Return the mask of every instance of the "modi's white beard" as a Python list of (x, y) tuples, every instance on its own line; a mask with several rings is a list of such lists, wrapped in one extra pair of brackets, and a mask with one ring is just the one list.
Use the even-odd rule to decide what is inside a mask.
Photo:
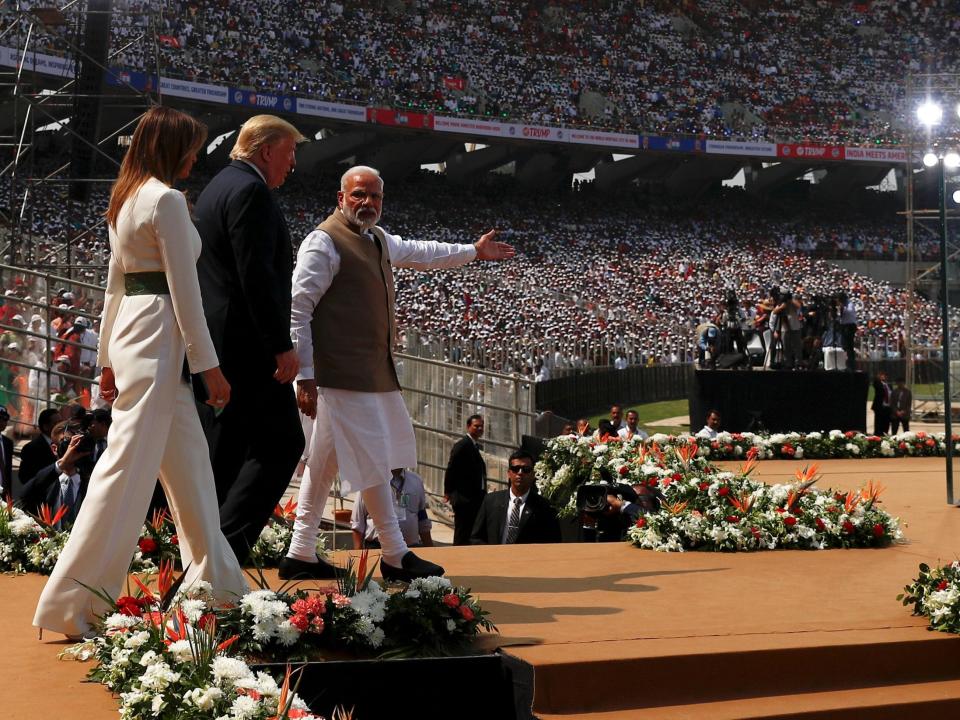
[(379, 214), (372, 208), (367, 209), (368, 214), (366, 220), (361, 220), (357, 213), (350, 207), (345, 204), (341, 207), (341, 211), (349, 222), (354, 225), (359, 227), (363, 232), (375, 226), (379, 218)]

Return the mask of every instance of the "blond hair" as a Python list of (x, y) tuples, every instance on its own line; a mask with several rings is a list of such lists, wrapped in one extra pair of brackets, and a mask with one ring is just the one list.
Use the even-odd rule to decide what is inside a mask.
[(273, 143), (291, 136), (297, 144), (308, 141), (291, 123), (279, 117), (265, 114), (251, 117), (242, 125), (233, 148), (230, 154), (230, 158), (248, 160), (252, 158), (262, 146)]

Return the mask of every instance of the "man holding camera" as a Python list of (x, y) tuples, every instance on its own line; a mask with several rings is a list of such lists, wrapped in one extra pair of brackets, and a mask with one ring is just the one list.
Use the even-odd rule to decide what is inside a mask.
[(88, 459), (93, 447), (93, 440), (78, 422), (69, 421), (56, 424), (51, 433), (52, 441), (51, 448), (58, 458), (54, 463), (41, 470), (31, 479), (24, 484), (19, 502), (20, 507), (29, 513), (38, 514), (41, 505), (46, 504), (54, 514), (62, 507), (67, 507), (66, 513), (57, 524), (59, 530), (73, 525), (85, 496), (93, 465)]
[(508, 466), (509, 489), (486, 494), (477, 516), (471, 537), (471, 544), (511, 544), (556, 543), (561, 541), (560, 525), (555, 511), (548, 501), (538, 494), (534, 481), (534, 459), (528, 452), (518, 449), (510, 455)]

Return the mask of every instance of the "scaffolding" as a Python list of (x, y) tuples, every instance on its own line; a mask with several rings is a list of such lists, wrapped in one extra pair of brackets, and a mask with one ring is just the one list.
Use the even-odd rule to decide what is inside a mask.
[[(149, 21), (141, 34), (121, 46), (108, 48), (106, 65), (96, 59), (83, 41), (88, 24), (111, 22), (110, 2), (89, 3), (76, 0), (57, 7), (19, 1), (0, 12), (0, 47), (15, 59), (15, 65), (0, 65), (0, 220), (0, 258), (9, 265), (54, 273), (67, 278), (103, 284), (108, 253), (105, 222), (91, 207), (100, 207), (117, 172), (121, 147), (144, 111), (153, 101), (150, 94), (136, 89), (120, 75), (112, 74), (109, 88), (106, 79), (111, 62), (138, 44), (152, 49), (148, 56), (159, 62), (154, 18)], [(82, 143), (93, 154), (92, 172), (77, 172), (61, 151), (73, 143)], [(73, 120), (80, 102), (95, 103), (100, 120), (85, 132)], [(103, 71), (105, 77), (94, 92), (83, 92), (78, 86), (79, 70), (85, 66)], [(70, 189), (85, 184), (92, 201), (71, 200)], [(54, 211), (61, 222), (58, 236), (50, 237), (45, 230)], [(55, 66), (47, 60), (52, 57), (63, 60)]]
[[(960, 218), (960, 209), (950, 196), (953, 188), (960, 188), (958, 169), (944, 168), (942, 158), (939, 166), (927, 167), (923, 161), (925, 155), (932, 153), (940, 155), (960, 149), (960, 116), (957, 111), (960, 100), (960, 74), (915, 74), (907, 78), (905, 105), (908, 118), (913, 118), (917, 107), (931, 100), (944, 106), (942, 123), (926, 128), (915, 122), (907, 128), (908, 148), (905, 170), (906, 184), (904, 213), (908, 247), (906, 269), (907, 312), (904, 321), (907, 385), (913, 389), (913, 412), (915, 416), (943, 417), (945, 402), (944, 390), (937, 386), (915, 386), (916, 360), (921, 357), (941, 363), (941, 375), (948, 386), (951, 406), (960, 401), (960, 354), (957, 339), (959, 322), (957, 312), (948, 312), (949, 359), (929, 355), (930, 348), (917, 343), (917, 294), (940, 300), (943, 308), (949, 308), (948, 286), (960, 278), (960, 247), (957, 229)], [(923, 240), (941, 242), (941, 235), (945, 242), (945, 261), (924, 259), (917, 248)], [(939, 177), (938, 170), (945, 170), (943, 178)], [(942, 266), (947, 268), (946, 276), (941, 271)]]

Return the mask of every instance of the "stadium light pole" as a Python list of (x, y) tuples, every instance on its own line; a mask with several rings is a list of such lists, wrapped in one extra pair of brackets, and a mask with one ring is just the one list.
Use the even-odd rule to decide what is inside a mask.
[(943, 389), (944, 397), (946, 479), (947, 501), (949, 505), (954, 505), (953, 472), (953, 453), (951, 392), (950, 339), (947, 265), (947, 234), (945, 157), (941, 153), (937, 158), (938, 203), (940, 234), (940, 299), (942, 322)]

